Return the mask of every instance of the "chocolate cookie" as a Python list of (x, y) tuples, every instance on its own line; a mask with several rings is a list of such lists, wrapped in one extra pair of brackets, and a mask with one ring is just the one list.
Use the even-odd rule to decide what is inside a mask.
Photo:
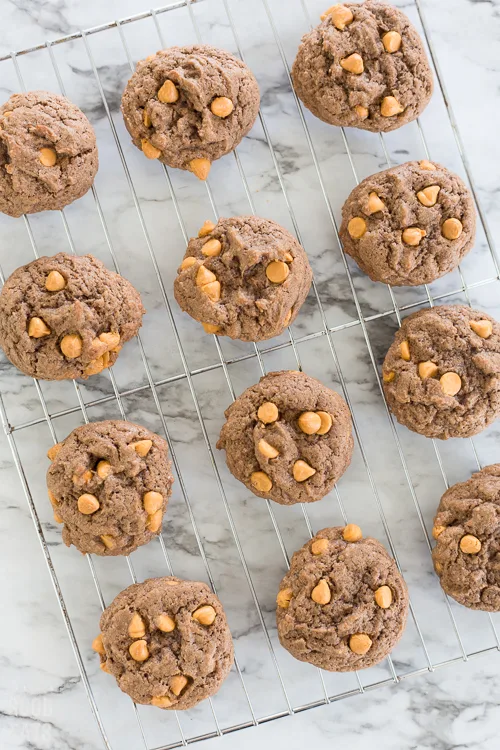
[(381, 543), (372, 538), (363, 539), (361, 530), (355, 523), (343, 527), (325, 528), (293, 555), (289, 571), (281, 582), (277, 600), (277, 626), (280, 643), (296, 658), (329, 671), (342, 672), (367, 668), (380, 662), (390, 653), (402, 635), (406, 623), (409, 599), (406, 585), (395, 563)]
[(175, 297), (181, 308), (203, 324), (205, 331), (245, 341), (260, 341), (279, 335), (296, 317), (308, 293), (312, 279), (312, 273), (305, 250), (290, 233), (273, 221), (255, 216), (242, 216), (225, 219), (221, 217), (216, 225), (207, 220), (197, 236), (190, 240), (174, 284)]
[(444, 439), (451, 437), (468, 437), (482, 431), (500, 415), (500, 325), (485, 313), (460, 305), (444, 305), (419, 311), (405, 318), (386, 356), (383, 366), (384, 389), (388, 405), (399, 421), (410, 429), (428, 437)]
[(350, 412), (343, 398), (314, 379), (298, 371), (281, 371), (267, 374), (255, 385), (247, 389), (225, 412), (226, 422), (222, 428), (217, 448), (226, 450), (226, 460), (231, 473), (256, 495), (286, 505), (318, 501), (328, 493), (350, 464), (353, 448)]
[(102, 669), (115, 677), (119, 687), (137, 703), (156, 706), (165, 709), (184, 710), (192, 707), (217, 692), (230, 670), (234, 655), (231, 635), (221, 603), (205, 583), (181, 580), (174, 577), (150, 578), (142, 583), (131, 585), (119, 594), (102, 614), (100, 621), (101, 633), (94, 639), (92, 647), (100, 656)]
[(474, 244), (475, 230), (475, 209), (471, 194), (460, 178), (441, 166), (424, 160), (404, 163), (366, 178), (352, 191), (342, 209), (343, 218), (340, 233), (345, 251), (354, 258), (360, 267), (373, 280), (397, 286), (406, 285), (413, 286), (432, 282), (455, 268)]
[(405, 14), (390, 5), (369, 0), (363, 4), (351, 3), (335, 5), (323, 13), (321, 24), (303, 36), (292, 70), (294, 88), (306, 107), (324, 122), (339, 126), (350, 126), (376, 132), (393, 130), (417, 118), (429, 102), (433, 89), (432, 73), (421, 39)]
[(91, 186), (98, 168), (98, 155), (94, 130), (84, 113), (65, 97), (45, 91), (33, 91), (14, 95), (0, 108), (0, 211), (14, 217), (46, 210), (58, 210), (84, 195)]
[(166, 441), (146, 428), (126, 421), (110, 420), (90, 423), (75, 429), (66, 439), (49, 450), (48, 455), (52, 462), (47, 473), (47, 484), (55, 520), (64, 524), (62, 532), (63, 539), (68, 548), (72, 543), (83, 553), (92, 553), (105, 556), (127, 555), (159, 533), (173, 480)]
[(27, 375), (48, 380), (58, 380), (74, 378), (85, 378), (113, 365), (123, 344), (138, 333), (144, 311), (139, 294), (129, 282), (116, 273), (110, 271), (92, 255), (76, 256), (60, 253), (52, 257), (42, 257), (16, 270), (7, 280), (0, 294), (0, 345), (11, 362)]
[(500, 611), (500, 464), (486, 466), (465, 482), (458, 483), (448, 489), (442, 497), (434, 520), (433, 535), (437, 542), (432, 554), (435, 568), (444, 591), (466, 607), (494, 612)]
[(140, 62), (128, 83), (122, 98), (122, 111), (125, 123), (134, 143), (150, 159), (158, 159), (169, 166), (189, 170), (202, 180), (207, 178), (211, 162), (232, 151), (251, 128), (258, 114), (260, 98), (257, 82), (247, 66), (228, 52), (206, 45), (196, 45), (184, 47), (174, 47), (160, 51)]

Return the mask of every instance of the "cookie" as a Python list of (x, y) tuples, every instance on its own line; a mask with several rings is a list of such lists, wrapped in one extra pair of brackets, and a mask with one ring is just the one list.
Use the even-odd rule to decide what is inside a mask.
[(222, 428), (216, 448), (225, 449), (227, 465), (233, 475), (257, 496), (270, 499), (282, 505), (315, 502), (326, 495), (342, 475), (350, 463), (353, 449), (350, 411), (342, 397), (313, 378), (299, 371), (280, 371), (270, 373), (260, 379), (259, 383), (249, 388), (225, 411), (226, 421)]
[(145, 312), (139, 294), (128, 281), (116, 273), (110, 271), (92, 255), (76, 256), (60, 253), (52, 257), (43, 257), (15, 270), (5, 283), (0, 294), (0, 345), (11, 362), (27, 375), (48, 380), (58, 380), (74, 378), (87, 378), (114, 364), (124, 343), (136, 335), (141, 325), (142, 316)]
[(84, 195), (92, 186), (98, 167), (98, 155), (95, 134), (90, 122), (80, 109), (65, 97), (45, 91), (31, 91), (11, 96), (0, 108), (0, 211), (14, 217), (46, 210), (58, 210)]
[(165, 709), (183, 710), (190, 708), (217, 692), (230, 671), (234, 655), (231, 635), (221, 603), (205, 583), (182, 580), (174, 577), (150, 578), (142, 583), (131, 585), (119, 594), (102, 614), (100, 621), (101, 633), (94, 639), (92, 647), (100, 656), (101, 668), (115, 677), (119, 687), (137, 703), (156, 706)]
[(352, 191), (343, 207), (340, 234), (345, 251), (354, 258), (362, 270), (373, 280), (397, 286), (412, 286), (429, 283), (454, 269), (474, 244), (476, 218), (472, 196), (460, 178), (440, 165), (424, 160), (409, 162), (386, 170), (366, 178)]
[(257, 82), (247, 66), (228, 52), (208, 45), (195, 45), (184, 47), (174, 47), (160, 51), (137, 64), (136, 71), (128, 82), (122, 98), (122, 111), (125, 124), (134, 144), (150, 159), (158, 159), (167, 165), (191, 171), (202, 180), (206, 179), (212, 162), (233, 150), (251, 128), (258, 114), (260, 98)]
[(52, 462), (47, 473), (47, 486), (56, 522), (64, 524), (62, 532), (63, 540), (68, 547), (74, 544), (80, 552), (106, 556), (127, 555), (142, 545), (147, 543), (159, 533), (173, 482), (166, 440), (143, 427), (123, 420), (110, 420), (86, 424), (73, 430), (66, 439), (49, 450), (48, 455)]
[(181, 308), (203, 324), (205, 331), (245, 341), (261, 341), (279, 335), (296, 317), (309, 291), (312, 279), (312, 272), (305, 250), (289, 232), (273, 221), (255, 216), (220, 218), (216, 225), (208, 220), (200, 230), (198, 237), (191, 239), (174, 283), (174, 295)]
[(485, 313), (460, 305), (444, 305), (418, 311), (404, 319), (386, 356), (383, 366), (383, 381), (387, 403), (399, 422), (418, 433), (433, 438), (468, 437), (482, 431), (500, 415), (500, 325)]
[(305, 105), (315, 116), (332, 125), (353, 127), (376, 132), (393, 130), (417, 118), (428, 104), (433, 90), (433, 77), (421, 39), (405, 14), (391, 5), (369, 0), (363, 4), (349, 3), (333, 6), (323, 13), (320, 25), (304, 35), (292, 68), (292, 77), (295, 91)]
[(367, 668), (380, 662), (390, 653), (402, 635), (406, 624), (409, 600), (406, 584), (395, 563), (381, 543), (372, 538), (362, 538), (362, 531), (355, 523), (343, 527), (325, 528), (293, 555), (289, 571), (281, 581), (277, 598), (277, 626), (280, 643), (297, 659), (329, 671), (342, 672)]
[(456, 484), (447, 490), (442, 497), (434, 520), (433, 535), (437, 542), (432, 554), (435, 569), (445, 592), (466, 607), (494, 612), (500, 612), (500, 463), (486, 467), (464, 482)]

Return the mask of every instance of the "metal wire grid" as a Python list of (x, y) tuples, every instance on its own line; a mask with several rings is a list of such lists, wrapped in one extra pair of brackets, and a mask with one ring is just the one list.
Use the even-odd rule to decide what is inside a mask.
[[(390, 657), (388, 661), (391, 677), (365, 686), (357, 675), (357, 689), (330, 695), (319, 671), (324, 698), (301, 705), (292, 705), (267, 628), (214, 456), (193, 381), (195, 375), (222, 368), (232, 399), (236, 396), (227, 365), (255, 358), (263, 375), (265, 371), (263, 355), (291, 347), (299, 369), (301, 365), (297, 344), (325, 336), (344, 397), (351, 408), (351, 401), (334, 342), (334, 333), (360, 325), (383, 401), (383, 392), (375, 357), (366, 324), (394, 314), (401, 323), (401, 312), (421, 305), (421, 301), (398, 307), (393, 291), (388, 287), (393, 309), (364, 317), (349, 266), (343, 254), (342, 259), (358, 318), (338, 326), (329, 326), (317, 287), (313, 280), (313, 294), (321, 315), (322, 329), (296, 339), (289, 328), (289, 341), (260, 349), (255, 345), (252, 353), (225, 360), (218, 338), (213, 337), (219, 360), (216, 364), (190, 370), (172, 312), (136, 189), (125, 157), (88, 39), (90, 35), (117, 28), (131, 70), (135, 68), (123, 30), (124, 25), (148, 18), (153, 19), (161, 45), (165, 47), (158, 15), (186, 6), (198, 40), (203, 41), (190, 0), (181, 0), (170, 5), (69, 35), (61, 39), (4, 56), (0, 61), (12, 59), (22, 89), (24, 84), (17, 57), (38, 50), (47, 49), (62, 94), (65, 88), (53, 50), (54, 45), (78, 39), (83, 41), (101, 98), (158, 281), (164, 306), (175, 337), (183, 369), (183, 373), (155, 381), (140, 336), (138, 340), (140, 353), (147, 378), (147, 385), (119, 391), (112, 370), (108, 371), (114, 393), (85, 403), (78, 382), (73, 382), (79, 406), (50, 413), (38, 382), (33, 380), (43, 412), (43, 417), (15, 425), (10, 424), (3, 400), (0, 395), (0, 415), (29, 506), (85, 688), (105, 746), (111, 749), (66, 607), (60, 586), (15, 440), (15, 432), (46, 422), (55, 443), (57, 441), (53, 421), (58, 417), (81, 411), (84, 421), (88, 422), (88, 409), (115, 399), (123, 419), (127, 419), (123, 401), (126, 396), (146, 391), (151, 394), (167, 440), (200, 555), (212, 588), (216, 591), (215, 582), (179, 464), (158, 394), (159, 386), (181, 380), (187, 382), (227, 518), (287, 708), (267, 716), (256, 716), (238, 661), (235, 665), (252, 720), (232, 726), (220, 726), (212, 701), (210, 705), (215, 727), (213, 731), (193, 737), (186, 737), (176, 711), (180, 741), (162, 745), (161, 750), (181, 746), (199, 740), (227, 733), (327, 703), (437, 668), (446, 664), (500, 648), (500, 644), (492, 618), (488, 615), (496, 646), (467, 653), (448, 599), (443, 595), (461, 656), (433, 664), (411, 603), (410, 611), (427, 663), (426, 667), (398, 674)], [(293, 91), (287, 59), (268, 1), (262, 1), (292, 91), (335, 237), (339, 241), (336, 221), (313, 141), (308, 129), (302, 106)], [(427, 285), (425, 289), (429, 305), (462, 292), (470, 305), (469, 290), (500, 280), (500, 270), (490, 233), (480, 206), (476, 200), (478, 210), (497, 276), (467, 285), (460, 270), (461, 288), (433, 297)], [(354, 414), (353, 426), (371, 489), (392, 554), (400, 565), (379, 493)], [(259, 118), (272, 161), (297, 238), (301, 242), (300, 230), (264, 114), (260, 111)], [(415, 508), (429, 551), (431, 545), (405, 456), (392, 415), (385, 405), (387, 416)], [(453, 114), (449, 106), (419, 1), (415, 0), (418, 11), (465, 169), (475, 198), (476, 193)], [(119, 273), (119, 265), (95, 185), (92, 190), (98, 216), (115, 268)], [(169, 172), (163, 165), (163, 173), (184, 240), (189, 240)], [(251, 213), (255, 213), (253, 197), (236, 148), (234, 157)], [(267, 509), (285, 561), (288, 566), (288, 555), (271, 503), (266, 501)], [(228, 0), (222, 0), (239, 55), (244, 59)], [(101, 607), (106, 605), (91, 556), (86, 557)], [(75, 246), (65, 214), (61, 211), (61, 217), (71, 252), (75, 252)], [(25, 216), (24, 221), (35, 258), (38, 252), (29, 218)], [(438, 445), (433, 441), (434, 451), (446, 488), (448, 483)], [(343, 142), (356, 181), (356, 169), (346, 134), (342, 129)], [(173, 570), (164, 541), (160, 535), (159, 542), (170, 575)], [(212, 190), (207, 180), (207, 196), (216, 219), (218, 213)], [(425, 158), (431, 158), (420, 121), (418, 126)], [(139, 712), (133, 705), (145, 748), (149, 748)], [(342, 517), (347, 524), (347, 515), (337, 486), (335, 493)], [(311, 537), (314, 533), (306, 508), (302, 506), (304, 520)], [(387, 165), (391, 163), (382, 133), (380, 138)], [(132, 581), (137, 580), (131, 560), (126, 558)], [(300, 0), (306, 19), (310, 22), (305, 0)], [(472, 448), (479, 469), (480, 465), (475, 446), (471, 439)], [(5, 282), (0, 268), (0, 281)]]

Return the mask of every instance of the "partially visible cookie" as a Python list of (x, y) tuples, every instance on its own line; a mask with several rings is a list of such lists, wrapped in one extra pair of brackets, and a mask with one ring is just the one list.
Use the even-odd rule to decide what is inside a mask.
[(407, 617), (409, 599), (406, 585), (395, 563), (381, 543), (372, 538), (362, 538), (361, 529), (356, 525), (350, 524), (345, 527), (325, 528), (292, 556), (290, 569), (281, 582), (277, 599), (277, 625), (280, 642), (295, 658), (329, 671), (342, 672), (367, 668), (380, 662), (391, 652), (403, 633)]
[(169, 166), (189, 170), (202, 180), (206, 179), (212, 162), (234, 149), (251, 128), (258, 114), (260, 98), (257, 82), (247, 66), (228, 52), (208, 45), (195, 45), (184, 47), (174, 47), (160, 51), (138, 63), (136, 70), (128, 82), (122, 98), (122, 111), (125, 123), (134, 143), (150, 159), (158, 159)]
[(312, 273), (305, 250), (289, 232), (273, 221), (255, 216), (241, 216), (230, 218), (220, 218), (216, 225), (208, 220), (200, 230), (198, 238), (191, 238), (174, 283), (175, 297), (181, 308), (203, 324), (206, 332), (246, 341), (260, 341), (279, 335), (296, 317), (308, 293), (312, 279)]
[(417, 118), (429, 102), (433, 89), (433, 77), (421, 39), (405, 14), (393, 6), (372, 0), (360, 4), (352, 3), (332, 5), (322, 16), (322, 22), (303, 37), (292, 70), (294, 88), (306, 107), (321, 120), (334, 125), (355, 127), (376, 132), (393, 130)]
[(350, 412), (343, 398), (313, 378), (298, 371), (281, 371), (270, 373), (260, 379), (259, 383), (247, 389), (225, 412), (226, 422), (222, 428), (217, 448), (226, 450), (226, 460), (231, 473), (256, 495), (286, 505), (318, 501), (329, 492), (350, 464), (353, 448)]
[(75, 545), (80, 552), (106, 556), (127, 555), (140, 546), (147, 543), (159, 533), (173, 483), (167, 445), (164, 439), (144, 427), (121, 419), (90, 423), (75, 429), (66, 439), (49, 450), (48, 457), (53, 461), (47, 472), (47, 484), (55, 520), (63, 524), (62, 537), (67, 546)]
[(182, 580), (174, 577), (150, 578), (140, 584), (133, 584), (117, 595), (103, 613), (100, 620), (101, 633), (95, 638), (92, 647), (100, 656), (102, 669), (115, 677), (119, 687), (137, 703), (168, 709), (182, 710), (190, 708), (217, 692), (230, 670), (234, 657), (232, 638), (221, 603), (205, 583)]
[(340, 233), (345, 251), (354, 258), (360, 267), (373, 280), (397, 286), (406, 285), (413, 286), (432, 282), (455, 268), (474, 245), (476, 217), (472, 196), (460, 178), (440, 165), (424, 160), (405, 163), (367, 177), (352, 191), (342, 209), (343, 218)]
[(78, 256), (60, 253), (52, 257), (42, 257), (14, 271), (3, 286), (0, 295), (0, 345), (11, 362), (27, 375), (48, 380), (59, 380), (73, 378), (87, 378), (114, 364), (124, 343), (136, 335), (141, 325), (142, 316), (145, 312), (139, 294), (128, 281), (118, 274), (110, 271), (97, 259), (90, 255)]
[(28, 213), (60, 209), (82, 196), (90, 189), (98, 168), (98, 155), (95, 134), (91, 124), (81, 110), (65, 97), (45, 91), (31, 91), (11, 96), (0, 108), (0, 211), (15, 217)]
[(383, 369), (384, 390), (388, 405), (399, 421), (413, 431), (432, 438), (468, 437), (483, 430), (500, 415), (500, 325), (487, 314), (462, 305), (443, 305), (419, 311), (405, 318), (384, 360)]
[(433, 535), (437, 541), (432, 553), (436, 573), (445, 592), (466, 607), (494, 612), (500, 611), (500, 463), (485, 467), (465, 482), (456, 484), (447, 490), (442, 497), (434, 520)]

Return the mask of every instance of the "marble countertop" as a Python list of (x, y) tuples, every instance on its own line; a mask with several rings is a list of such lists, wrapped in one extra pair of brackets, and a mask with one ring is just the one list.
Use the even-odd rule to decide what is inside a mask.
[[(229, 7), (242, 52), (261, 86), (263, 117), (238, 149), (237, 161), (230, 154), (211, 168), (211, 195), (191, 176), (148, 163), (130, 144), (119, 115), (119, 98), (132, 63), (163, 46), (197, 40), (187, 8), (140, 20), (75, 40), (0, 63), (2, 100), (21, 87), (63, 90), (88, 114), (97, 132), (101, 166), (96, 183), (100, 215), (90, 194), (60, 213), (35, 215), (26, 222), (0, 216), (0, 265), (4, 276), (39, 254), (71, 249), (92, 253), (130, 278), (141, 292), (148, 312), (140, 339), (150, 367), (146, 370), (137, 341), (126, 346), (113, 370), (75, 388), (72, 383), (33, 383), (0, 358), (0, 389), (11, 434), (0, 433), (0, 547), (2, 616), (0, 620), (0, 747), (4, 750), (101, 750), (104, 745), (92, 712), (44, 557), (50, 555), (94, 698), (113, 750), (140, 750), (145, 747), (131, 703), (99, 669), (90, 648), (101, 608), (132, 580), (170, 573), (206, 581), (209, 575), (197, 548), (200, 535), (209, 572), (226, 609), (235, 641), (238, 664), (215, 699), (183, 715), (138, 708), (149, 749), (215, 730), (214, 714), (222, 728), (274, 714), (324, 698), (323, 685), (316, 671), (287, 657), (277, 642), (273, 612), (275, 592), (289, 557), (309, 536), (302, 508), (271, 508), (251, 497), (230, 475), (214, 447), (224, 408), (262, 373), (252, 346), (223, 340), (219, 347), (176, 307), (171, 282), (186, 240), (208, 217), (256, 211), (298, 231), (316, 272), (317, 296), (311, 294), (293, 328), (295, 350), (286, 335), (259, 347), (264, 369), (294, 368), (299, 357), (305, 370), (348, 396), (360, 435), (352, 465), (330, 496), (306, 510), (311, 529), (342, 523), (343, 513), (395, 551), (410, 589), (413, 611), (406, 633), (389, 661), (357, 675), (324, 675), (324, 686), (329, 696), (351, 695), (327, 705), (207, 741), (206, 748), (302, 747), (399, 750), (465, 747), (476, 750), (497, 749), (500, 726), (500, 620), (445, 601), (433, 573), (426, 538), (444, 483), (464, 480), (480, 464), (498, 462), (498, 423), (471, 442), (454, 440), (438, 446), (439, 460), (432, 443), (388, 422), (359, 315), (363, 315), (374, 362), (378, 365), (398, 323), (387, 288), (371, 282), (349, 261), (345, 268), (334, 230), (344, 198), (359, 179), (392, 163), (426, 157), (422, 133), (432, 158), (463, 174), (463, 167), (439, 87), (421, 119), (422, 132), (413, 123), (381, 140), (375, 135), (331, 128), (305, 113), (312, 144), (305, 136), (283, 62), (289, 64), (307, 23), (304, 8), (314, 20), (328, 3), (311, 0), (266, 0), (283, 53), (278, 49), (264, 0), (202, 0), (191, 8), (202, 40), (237, 52), (225, 5)], [(124, 559), (89, 560), (63, 545), (45, 498), (46, 449), (85, 419), (128, 417), (161, 432), (167, 427), (183, 482), (177, 478), (163, 534), (167, 556), (159, 544), (151, 544)], [(500, 237), (498, 119), (500, 115), (499, 80), (500, 0), (419, 0), (492, 239)], [(147, 0), (53, 0), (49, 2), (2, 0), (0, 56), (150, 9)], [(471, 303), (500, 317), (500, 282), (483, 228), (461, 269), (430, 285), (431, 298)], [(424, 289), (396, 289), (394, 302), (405, 311), (429, 302)], [(29, 491), (47, 546), (41, 548), (24, 491)], [(418, 23), (414, 0), (398, 0), (396, 4)], [(243, 569), (228, 518), (229, 513), (249, 567)], [(22, 481), (13, 460), (12, 445), (24, 467)], [(311, 155), (311, 143), (320, 166), (320, 178)], [(332, 336), (319, 335), (325, 319)], [(52, 418), (50, 431), (40, 397)], [(359, 300), (355, 307), (349, 277)], [(231, 365), (220, 367), (220, 355)]]

